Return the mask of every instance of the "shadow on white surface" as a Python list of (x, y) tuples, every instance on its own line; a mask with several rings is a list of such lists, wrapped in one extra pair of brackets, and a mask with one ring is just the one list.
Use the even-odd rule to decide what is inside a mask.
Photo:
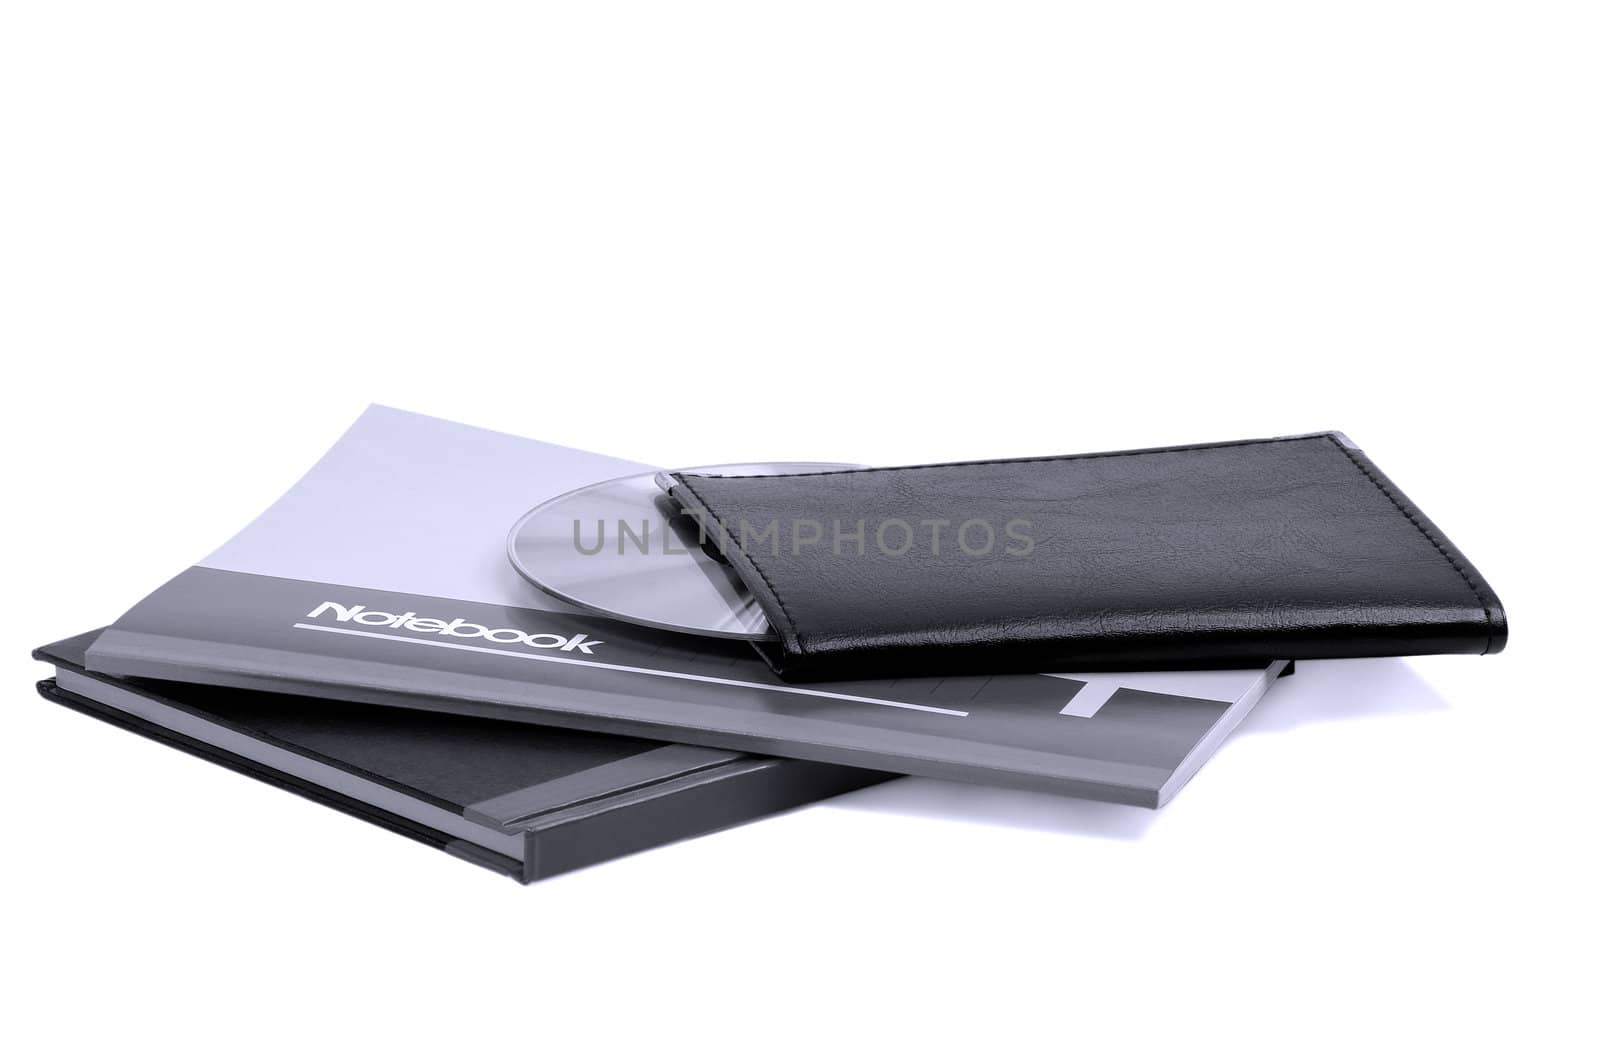
[(1148, 831), (1158, 813), (1154, 810), (1009, 789), (907, 777), (829, 800), (830, 807), (897, 815), (918, 816), (981, 824), (1125, 840), (1136, 840)]
[(1295, 674), (1278, 681), (1236, 731), (1236, 735), (1288, 730), (1309, 725), (1398, 713), (1436, 711), (1448, 708), (1448, 702), (1402, 658), (1377, 658), (1298, 662)]
[[(833, 799), (829, 807), (885, 814), (928, 817), (979, 824), (1130, 841), (1143, 837), (1161, 814), (1155, 810), (1022, 791), (919, 778), (903, 778)], [(1449, 705), (1404, 659), (1356, 659), (1297, 663), (1295, 674), (1276, 683), (1234, 734), (1266, 734), (1316, 724), (1395, 713), (1438, 711)]]

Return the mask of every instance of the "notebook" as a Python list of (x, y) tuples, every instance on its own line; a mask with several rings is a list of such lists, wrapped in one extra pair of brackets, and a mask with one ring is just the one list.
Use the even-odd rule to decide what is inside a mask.
[(91, 644), (85, 662), (95, 672), (475, 716), (969, 782), (1025, 788), (1154, 807), (1172, 798), (1286, 667), (1285, 661), (1221, 671), (994, 675), (792, 684), (775, 677), (746, 642), (672, 633), (594, 616), (544, 594), (519, 576), (506, 556), (506, 534), (521, 514), (542, 500), (600, 480), (647, 471), (650, 466), (382, 407), (372, 407), (294, 488), (224, 546), (144, 599)]
[[(34, 655), (57, 669), (38, 689), (49, 700), (329, 806), (493, 871), (527, 882), (775, 813), (889, 778), (882, 773), (596, 733), (235, 689), (101, 676), (83, 669), (83, 653), (96, 634), (89, 633), (40, 648)], [(249, 826), (241, 823), (237, 840), (206, 839), (207, 845), (248, 845)]]

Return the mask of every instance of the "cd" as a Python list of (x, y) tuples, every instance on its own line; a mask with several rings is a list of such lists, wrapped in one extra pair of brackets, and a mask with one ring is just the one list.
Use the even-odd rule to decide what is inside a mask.
[[(643, 473), (590, 485), (543, 502), (518, 519), (509, 533), (507, 547), (510, 562), (525, 579), (550, 595), (604, 616), (688, 634), (765, 641), (775, 637), (759, 605), (729, 566), (715, 559), (701, 547), (698, 523), (680, 514), (656, 483), (655, 473)], [(860, 468), (856, 465), (790, 462), (722, 465), (694, 468), (687, 472), (727, 475), (794, 474)]]

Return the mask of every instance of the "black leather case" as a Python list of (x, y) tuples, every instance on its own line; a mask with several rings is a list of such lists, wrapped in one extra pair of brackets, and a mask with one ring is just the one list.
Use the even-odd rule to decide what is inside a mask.
[(1092, 454), (776, 476), (667, 475), (663, 479), (676, 502), (705, 525), (709, 543), (748, 585), (780, 638), (757, 646), (782, 678), (795, 681), (944, 674), (1244, 665), (1279, 659), (1497, 652), (1508, 638), (1504, 608), (1479, 572), (1364, 454), (1338, 432), (1312, 435)]

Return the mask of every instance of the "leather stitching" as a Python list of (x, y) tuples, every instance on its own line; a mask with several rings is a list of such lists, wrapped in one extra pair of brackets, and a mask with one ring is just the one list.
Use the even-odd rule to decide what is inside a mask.
[(1481, 590), (1470, 574), (1451, 552), (1427, 528), (1410, 509), (1405, 506), (1373, 473), (1358, 457), (1330, 435), (1329, 442), (1356, 467), (1423, 536), (1456, 571), (1474, 596), (1483, 612), (1488, 631), (1484, 653), (1488, 653), (1493, 641), (1494, 624), (1491, 610)]
[(1177, 446), (1165, 448), (1129, 450), (1065, 456), (1041, 456), (1005, 459), (851, 469), (782, 474), (733, 474), (687, 473), (677, 474), (680, 484), (688, 475), (709, 479), (791, 479), (842, 475), (861, 476), (879, 473), (896, 473), (924, 469), (978, 467), (1045, 462), (1066, 462), (1110, 458), (1122, 458), (1281, 443), (1320, 438), (1333, 440), (1333, 434), (1322, 433), (1308, 435)]
[[(784, 619), (793, 633), (797, 649), (803, 651), (803, 641), (800, 629), (777, 590), (756, 559), (730, 538), (725, 543), (726, 548), (748, 561), (767, 591), (772, 597)], [(709, 506), (686, 480), (683, 475), (675, 478), (677, 484), (689, 494), (701, 511), (716, 520), (719, 526), (723, 524), (722, 520)]]

